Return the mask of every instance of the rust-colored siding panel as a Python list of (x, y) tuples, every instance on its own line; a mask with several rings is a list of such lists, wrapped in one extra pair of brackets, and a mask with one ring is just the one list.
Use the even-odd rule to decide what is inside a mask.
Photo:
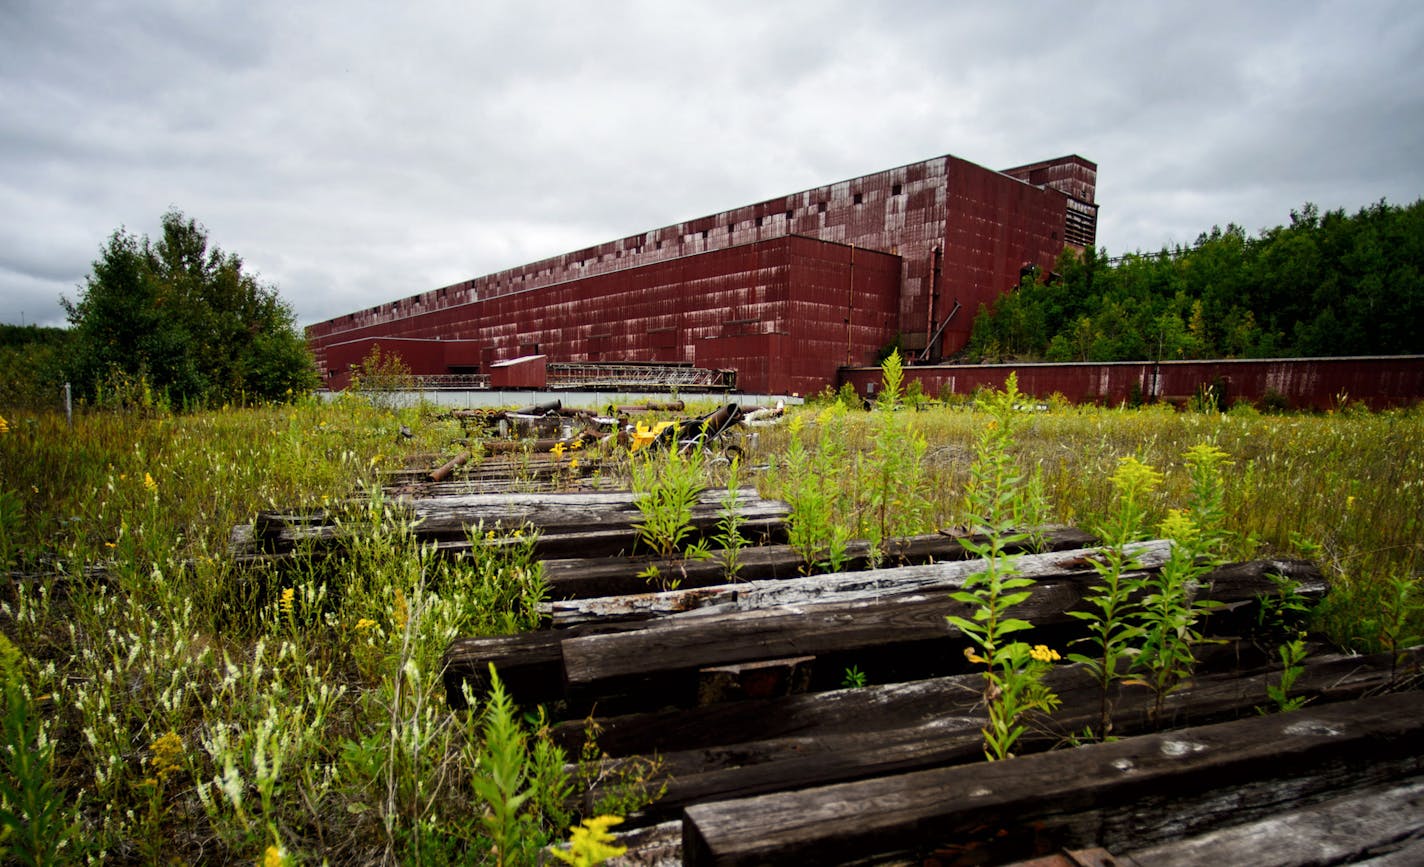
[[(1424, 400), (1424, 356), (1342, 358), (1038, 364), (1012, 365), (938, 365), (907, 368), (906, 378), (921, 381), (926, 394), (968, 394), (981, 387), (1001, 388), (1010, 372), (1016, 372), (1020, 391), (1043, 398), (1056, 393), (1073, 401), (1118, 404), (1135, 399), (1186, 402), (1205, 388), (1212, 388), (1225, 405), (1244, 400), (1259, 404), (1269, 396), (1297, 409), (1329, 410), (1344, 396), (1377, 409), (1411, 405)], [(864, 394), (869, 383), (879, 381), (880, 370), (869, 367), (846, 371), (843, 378)]]
[[(447, 373), (448, 366), (441, 336), (459, 337), (466, 343), (466, 359), (478, 354), (483, 364), (540, 353), (558, 361), (639, 361), (684, 362), (719, 369), (737, 369), (740, 388), (751, 391), (772, 391), (773, 381), (794, 393), (814, 391), (833, 381), (840, 364), (865, 362), (894, 335), (894, 308), (900, 270), (899, 257), (795, 236), (784, 237), (618, 271), (537, 290), (502, 295), (343, 332), (340, 344), (319, 341), (327, 367), (339, 374), (377, 343), (396, 344), (414, 373)], [(750, 353), (764, 348), (779, 353), (770, 364), (752, 364)], [(847, 303), (854, 299), (854, 310), (847, 325)]]
[(490, 387), (496, 389), (541, 389), (547, 387), (547, 372), (546, 355), (531, 355), (496, 363), (489, 367)]
[[(836, 364), (859, 364), (898, 333), (908, 350), (921, 351), (957, 301), (961, 309), (941, 336), (943, 352), (952, 354), (966, 343), (975, 310), (1015, 285), (1026, 264), (1049, 269), (1068, 241), (1065, 228), (1071, 221), (1079, 238), (1096, 216), (1093, 194), (1097, 166), (1076, 156), (999, 173), (950, 156), (941, 156), (663, 227), (437, 289), (309, 326), (307, 338), (322, 365), (331, 369), (327, 346), (384, 335), (475, 340), (496, 357), (543, 352), (553, 361), (692, 361), (708, 352), (698, 342), (763, 334), (789, 334), (791, 341), (762, 341), (770, 349), (795, 355), (775, 357), (765, 376), (790, 370), (800, 391), (820, 369), (831, 372), (815, 389), (832, 383)], [(744, 388), (766, 377), (742, 375)], [(808, 332), (795, 336), (792, 322)]]

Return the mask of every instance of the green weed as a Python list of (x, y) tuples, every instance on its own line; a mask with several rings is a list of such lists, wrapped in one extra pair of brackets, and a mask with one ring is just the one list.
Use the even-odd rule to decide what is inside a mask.
[(1090, 562), (1100, 581), (1085, 599), (1090, 610), (1066, 612), (1086, 624), (1089, 636), (1084, 642), (1094, 649), (1092, 654), (1070, 653), (1069, 659), (1082, 665), (1097, 681), (1100, 692), (1099, 736), (1106, 738), (1112, 734), (1110, 688), (1127, 672), (1143, 632), (1140, 622), (1140, 602), (1134, 598), (1142, 588), (1144, 580), (1131, 574), (1135, 561), (1126, 546), (1141, 538), (1147, 510), (1146, 500), (1161, 482), (1161, 474), (1135, 458), (1128, 457), (1121, 460), (1111, 480), (1118, 494), (1116, 512), (1095, 531), (1102, 543), (1102, 556)]
[(838, 480), (844, 467), (846, 411), (840, 403), (832, 403), (818, 414), (815, 452), (806, 447), (804, 415), (797, 415), (791, 420), (782, 481), (782, 495), (790, 508), (788, 523), (789, 544), (802, 558), (802, 571), (808, 573), (818, 570), (838, 572), (847, 560), (847, 545), (851, 537), (851, 527), (844, 518), (850, 498), (840, 489)]
[(643, 519), (635, 526), (639, 540), (658, 557), (667, 559), (682, 553), (688, 540), (695, 532), (691, 522), (693, 510), (707, 485), (701, 449), (691, 449), (685, 453), (675, 448), (659, 453), (647, 450), (647, 454), (632, 463), (632, 487), (636, 496), (634, 501)]
[(1011, 373), (1003, 391), (985, 396), (992, 413), (977, 442), (966, 506), (974, 527), (985, 535), (985, 542), (962, 539), (964, 547), (984, 562), (984, 570), (965, 579), (964, 590), (952, 593), (950, 597), (972, 608), (972, 618), (950, 615), (947, 619), (979, 649), (965, 648), (965, 656), (971, 663), (984, 665), (985, 699), (988, 722), (983, 730), (986, 757), (993, 761), (1012, 757), (1012, 748), (1027, 729), (1025, 720), (1034, 712), (1052, 712), (1059, 702), (1042, 680), (1059, 654), (1043, 645), (1030, 646), (1009, 636), (1032, 628), (1030, 622), (1009, 615), (1010, 610), (1030, 599), (1033, 580), (1016, 573), (1005, 547), (1024, 540), (1024, 535), (1011, 533), (1021, 480), (1011, 455), (1016, 425), (1014, 405), (1018, 397), (1015, 378)]
[(1159, 526), (1160, 535), (1174, 542), (1173, 552), (1161, 569), (1141, 582), (1145, 596), (1137, 613), (1141, 630), (1141, 643), (1131, 664), (1153, 693), (1152, 720), (1160, 722), (1166, 696), (1189, 682), (1196, 666), (1196, 648), (1204, 641), (1197, 623), (1219, 604), (1210, 600), (1198, 599), (1199, 579), (1217, 564), (1223, 537), (1224, 495), (1223, 468), (1230, 463), (1223, 452), (1203, 443), (1187, 451), (1186, 462), (1190, 479), (1191, 498), (1188, 510), (1171, 511)]

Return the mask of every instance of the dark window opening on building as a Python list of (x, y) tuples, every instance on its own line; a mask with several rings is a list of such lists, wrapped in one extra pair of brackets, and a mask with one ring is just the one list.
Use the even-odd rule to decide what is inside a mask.
[(818, 213), (826, 213), (827, 209), (827, 203), (823, 201), (823, 202), (818, 203)]
[(785, 213), (785, 217), (787, 221), (791, 221), (794, 217), (794, 212), (792, 209), (788, 209)]
[(896, 184), (892, 185), (891, 192), (891, 196), (900, 196), (902, 193), (902, 188), (901, 184)]
[(756, 218), (756, 226), (759, 228), (763, 226), (764, 222), (764, 217), (760, 216)]
[(706, 240), (709, 236), (709, 230), (703, 230), (701, 234), (703, 240)]
[(853, 204), (858, 205), (863, 204), (863, 194), (858, 192), (853, 195)]

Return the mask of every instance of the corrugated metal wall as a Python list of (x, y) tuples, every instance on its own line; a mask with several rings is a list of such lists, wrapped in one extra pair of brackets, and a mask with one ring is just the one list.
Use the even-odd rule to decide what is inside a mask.
[[(1291, 408), (1329, 410), (1344, 400), (1359, 401), (1375, 409), (1408, 405), (1424, 400), (1424, 356), (1187, 361), (1002, 365), (936, 365), (905, 368), (906, 381), (919, 380), (926, 394), (933, 396), (941, 393), (968, 394), (981, 387), (1000, 388), (1011, 371), (1017, 373), (1019, 390), (1042, 398), (1057, 393), (1073, 401), (1118, 404), (1138, 398), (1185, 403), (1207, 386), (1213, 388), (1226, 406), (1243, 399), (1260, 405), (1270, 395), (1279, 395)], [(843, 371), (843, 378), (864, 395), (868, 384), (880, 380), (880, 371), (874, 367)]]
[[(942, 337), (944, 353), (956, 352), (967, 341), (974, 311), (1018, 283), (1024, 265), (1050, 268), (1063, 247), (1070, 197), (1060, 189), (1040, 186), (947, 155), (679, 223), (405, 298), (309, 326), (308, 340), (322, 363), (327, 345), (373, 335), (435, 338), (475, 337), (489, 343), (486, 359), (506, 358), (548, 345), (566, 346), (575, 354), (550, 360), (692, 360), (696, 340), (744, 335), (724, 331), (726, 321), (765, 321), (766, 287), (787, 264), (756, 245), (798, 235), (898, 257), (897, 297), (888, 327), (891, 337), (898, 330), (908, 349), (918, 352), (957, 302), (962, 306)], [(1091, 195), (1097, 167), (1076, 156), (1034, 165), (1024, 176)], [(853, 311), (852, 328), (874, 319), (877, 334), (885, 329), (883, 304)], [(685, 293), (715, 299), (688, 311), (678, 305), (677, 280)], [(642, 336), (619, 326), (630, 306), (637, 308)], [(735, 260), (702, 260), (701, 255), (726, 251)], [(471, 319), (488, 311), (498, 321), (482, 325)], [(746, 275), (729, 270), (728, 261), (739, 262)], [(645, 302), (635, 297), (648, 290), (659, 294)]]
[(355, 360), (347, 357), (382, 337), (384, 350), (402, 352), (414, 373), (444, 373), (444, 356), (429, 348), (447, 340), (469, 341), (484, 363), (538, 353), (559, 361), (650, 361), (694, 363), (701, 367), (738, 369), (739, 387), (749, 391), (807, 393), (832, 382), (840, 364), (873, 361), (874, 351), (893, 337), (900, 262), (896, 256), (800, 237), (784, 237), (607, 273), (533, 291), (519, 292), (405, 317), (399, 323), (402, 338), (421, 338), (411, 345), (389, 340), (392, 324), (375, 324), (347, 331), (322, 356), (327, 371), (338, 373)]

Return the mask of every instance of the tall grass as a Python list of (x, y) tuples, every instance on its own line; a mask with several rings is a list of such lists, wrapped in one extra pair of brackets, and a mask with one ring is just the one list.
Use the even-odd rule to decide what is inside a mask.
[[(460, 429), (419, 409), (382, 410), (356, 399), (182, 415), (80, 414), (71, 429), (60, 416), (6, 414), (8, 431), (0, 435), (0, 556), (12, 579), (0, 591), (0, 628), (16, 650), (6, 665), (7, 746), (37, 755), (0, 794), (0, 814), (15, 816), (6, 857), (251, 862), (263, 856), (355, 863), (513, 861), (558, 836), (567, 817), (552, 797), (563, 759), (532, 723), (509, 719), (508, 708), (456, 716), (445, 707), (439, 656), (452, 637), (529, 629), (542, 585), (528, 545), (499, 545), (462, 562), (438, 558), (417, 543), (401, 513), (374, 493), (379, 470), (447, 451)], [(1163, 484), (1143, 505), (1152, 526), (1189, 499), (1191, 480), (1181, 458), (1192, 445), (1211, 442), (1234, 462), (1223, 495), (1226, 556), (1311, 556), (1338, 580), (1317, 622), (1338, 643), (1364, 651), (1389, 647), (1421, 632), (1415, 590), (1424, 560), (1424, 412), (1287, 417), (1053, 406), (1023, 415), (1014, 450), (1019, 466), (1039, 475), (1050, 518), (1086, 527), (1101, 525), (1112, 510), (1111, 476), (1121, 457), (1134, 456), (1164, 472)], [(812, 490), (823, 504), (826, 539), (841, 540), (859, 524), (896, 535), (971, 523), (964, 505), (974, 445), (989, 416), (967, 406), (901, 414), (893, 424), (864, 414), (800, 412), (798, 426), (765, 429), (744, 470), (769, 497)], [(271, 509), (330, 509), (354, 539), (341, 558), (300, 557), (285, 570), (237, 568), (227, 550), (231, 528)], [(485, 783), (496, 761), (542, 783), (517, 807), (517, 842), (484, 819), (509, 814)], [(781, 462), (794, 435), (803, 473), (756, 471)], [(38, 822), (50, 831), (45, 842), (24, 833)]]
[[(72, 430), (56, 417), (13, 418), (0, 446), (0, 484), (21, 518), (6, 524), (9, 582), (0, 605), (0, 625), (18, 650), (24, 688), (7, 749), (47, 744), (48, 785), (28, 784), (2, 806), (23, 830), (40, 820), (68, 835), (50, 846), (72, 860), (253, 862), (271, 850), (279, 856), (319, 855), (340, 863), (469, 863), (501, 850), (480, 820), (486, 812), (479, 719), (449, 712), (440, 676), (440, 656), (454, 637), (531, 628), (544, 589), (529, 541), (483, 547), (462, 561), (438, 558), (417, 543), (402, 513), (378, 495), (376, 470), (417, 454), (438, 453), (459, 430), (408, 410), (398, 415), (353, 400), (182, 416), (80, 415)], [(344, 524), (351, 541), (340, 558), (301, 555), (283, 569), (237, 569), (226, 550), (232, 528), (271, 508), (327, 508)], [(557, 840), (566, 814), (549, 814), (547, 800), (520, 809), (523, 848)], [(557, 779), (564, 760), (537, 731), (513, 740), (538, 780)], [(395, 435), (402, 422), (422, 433), (410, 442)], [(358, 485), (374, 493), (353, 501)]]
[[(1207, 442), (1224, 452), (1232, 463), (1223, 494), (1225, 536), (1218, 551), (1223, 558), (1302, 557), (1317, 560), (1334, 582), (1332, 592), (1317, 614), (1317, 626), (1339, 645), (1364, 652), (1385, 649), (1389, 622), (1378, 607), (1392, 579), (1403, 578), (1417, 584), (1424, 569), (1424, 408), (1377, 413), (1264, 415), (1245, 407), (1222, 413), (1179, 412), (1167, 407), (1115, 409), (1047, 402), (1047, 410), (1025, 405), (1025, 422), (1017, 433), (1016, 458), (1025, 472), (1039, 472), (1049, 520), (1084, 527), (1101, 526), (1111, 515), (1115, 496), (1110, 480), (1121, 458), (1134, 457), (1164, 473), (1163, 485), (1147, 500), (1144, 521), (1153, 527), (1190, 500), (1191, 478), (1183, 457), (1191, 448)], [(977, 436), (990, 417), (967, 403), (913, 414), (914, 426), (927, 443), (922, 472), (905, 474), (916, 487), (903, 495), (927, 503), (921, 522), (900, 528), (901, 532), (926, 532), (971, 522), (961, 509)], [(875, 454), (880, 426), (871, 413), (852, 413), (838, 422), (837, 450), (851, 456)], [(851, 502), (848, 512), (870, 510), (872, 491), (850, 472), (834, 477), (840, 488), (826, 495)], [(817, 415), (810, 408), (802, 410), (804, 463), (815, 463)], [(781, 428), (762, 433), (762, 449), (774, 455), (785, 450), (790, 433)], [(764, 475), (761, 490), (766, 496), (782, 496), (780, 475)]]

